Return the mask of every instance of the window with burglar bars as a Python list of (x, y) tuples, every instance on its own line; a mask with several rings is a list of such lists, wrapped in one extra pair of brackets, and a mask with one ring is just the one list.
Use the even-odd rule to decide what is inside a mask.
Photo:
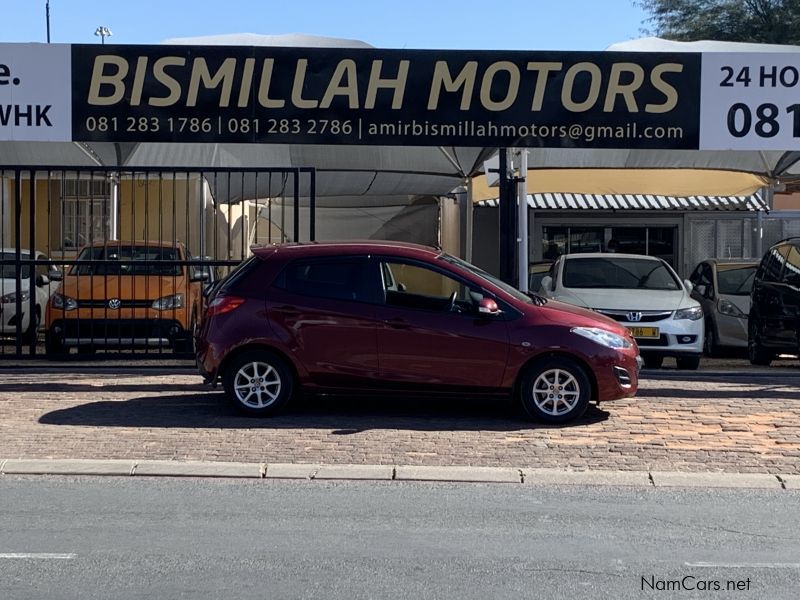
[(68, 179), (62, 181), (61, 197), (62, 203), (62, 249), (77, 249), (93, 241), (109, 239), (111, 222), (110, 207), (110, 200), (111, 190), (109, 181), (96, 179)]

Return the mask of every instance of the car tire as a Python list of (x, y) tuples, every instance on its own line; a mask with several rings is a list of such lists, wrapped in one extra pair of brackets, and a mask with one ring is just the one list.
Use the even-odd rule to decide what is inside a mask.
[(747, 325), (747, 356), (750, 360), (750, 364), (762, 367), (768, 367), (775, 357), (775, 353), (768, 350), (762, 346), (758, 334), (758, 329), (751, 315)]
[(45, 334), (45, 353), (48, 358), (60, 358), (67, 354), (68, 351), (61, 338), (53, 334), (49, 330)]
[(195, 337), (197, 330), (197, 323), (196, 312), (193, 312), (189, 328), (182, 337), (175, 341), (175, 352), (193, 354), (195, 350)]
[(705, 324), (704, 351), (708, 357), (717, 357), (720, 352), (717, 340), (717, 336), (715, 330), (714, 325), (712, 321), (707, 321)]
[(291, 369), (283, 359), (276, 354), (267, 350), (252, 350), (244, 353), (235, 358), (226, 368), (223, 377), (223, 385), (228, 399), (240, 413), (252, 416), (272, 416), (283, 411), (291, 399), (295, 385), (295, 377)]
[(699, 367), (701, 359), (699, 356), (686, 356), (682, 357), (676, 357), (677, 368), (680, 370), (697, 370)]
[(577, 362), (565, 357), (551, 357), (528, 368), (520, 383), (520, 402), (527, 415), (535, 420), (556, 424), (571, 421), (578, 418), (584, 414), (588, 406), (591, 394), (591, 383), (584, 369)]
[(37, 306), (34, 314), (34, 318), (30, 320), (28, 329), (21, 334), (21, 342), (23, 346), (28, 346), (32, 344), (36, 344), (38, 335), (38, 329), (41, 322), (41, 309)]
[(643, 358), (645, 367), (649, 369), (660, 369), (663, 364), (664, 357), (659, 355), (645, 355), (641, 358)]

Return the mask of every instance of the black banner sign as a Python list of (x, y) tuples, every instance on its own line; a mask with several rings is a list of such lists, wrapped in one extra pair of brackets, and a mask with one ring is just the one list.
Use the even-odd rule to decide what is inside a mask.
[(700, 103), (700, 54), (561, 52), (447, 51), (260, 47), (76, 45), (72, 47), (72, 136), (75, 141), (162, 142), (211, 142), (455, 146), (691, 149), (698, 147)]

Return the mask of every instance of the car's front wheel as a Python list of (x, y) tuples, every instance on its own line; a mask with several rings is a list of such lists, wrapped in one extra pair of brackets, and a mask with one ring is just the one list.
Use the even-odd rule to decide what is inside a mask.
[(270, 416), (278, 413), (286, 407), (292, 395), (295, 383), (294, 374), (284, 360), (274, 353), (266, 350), (253, 350), (236, 357), (224, 371), (223, 384), (227, 397), (240, 412), (255, 416)]
[(28, 329), (22, 333), (21, 338), (22, 345), (26, 345), (35, 344), (37, 340), (39, 327), (41, 320), (41, 309), (37, 305), (34, 312), (34, 317), (30, 319)]
[(681, 370), (697, 370), (700, 364), (700, 360), (701, 360), (699, 356), (685, 356), (681, 357), (677, 357), (676, 360), (677, 368)]
[(55, 334), (50, 331), (46, 331), (45, 336), (45, 351), (47, 356), (53, 358), (58, 358), (68, 353), (68, 349), (64, 344), (62, 339), (59, 335)]
[(520, 387), (520, 399), (523, 408), (531, 418), (550, 423), (564, 423), (581, 417), (587, 409), (591, 394), (591, 383), (584, 369), (574, 361), (564, 357), (553, 357), (535, 364), (529, 368), (522, 379)]
[(649, 369), (660, 369), (663, 364), (664, 357), (660, 355), (644, 355), (643, 358), (645, 367)]
[(705, 324), (704, 351), (709, 357), (715, 357), (719, 355), (719, 348), (713, 322), (707, 321)]
[(748, 325), (748, 357), (751, 364), (759, 366), (769, 366), (774, 358), (774, 353), (766, 349), (761, 346), (757, 325), (751, 315)]
[(193, 311), (189, 327), (175, 343), (175, 351), (179, 353), (194, 353), (195, 349), (195, 337), (197, 333), (197, 319), (196, 312)]

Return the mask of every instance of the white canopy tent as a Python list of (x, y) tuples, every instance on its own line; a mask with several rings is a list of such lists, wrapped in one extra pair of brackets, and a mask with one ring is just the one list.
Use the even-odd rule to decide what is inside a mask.
[[(800, 152), (750, 151), (645, 150), (529, 148), (527, 152), (529, 169), (677, 169), (711, 169), (751, 173), (775, 182), (782, 178), (800, 177)], [(649, 37), (610, 45), (606, 50), (622, 52), (697, 52), (796, 53), (800, 54), (800, 46), (774, 45), (712, 41), (678, 42)], [(665, 172), (664, 185), (668, 184), (670, 174)], [(553, 191), (572, 191), (565, 189)]]
[[(56, 167), (116, 167), (128, 169), (139, 167), (186, 167), (211, 170), (216, 167), (239, 168), (275, 167), (280, 168), (312, 167), (316, 169), (316, 193), (318, 197), (444, 195), (463, 184), (467, 178), (479, 172), (484, 158), (493, 151), (479, 148), (378, 146), (351, 146), (263, 144), (198, 143), (142, 143), (138, 144), (27, 142), (0, 142), (0, 165)], [(278, 35), (242, 34), (168, 39), (163, 43), (177, 45), (228, 45), (308, 47), (371, 48), (369, 44), (360, 41), (298, 34)], [(220, 196), (216, 199), (223, 202), (242, 200), (232, 189), (232, 197)]]
[[(658, 195), (749, 195), (762, 187), (766, 208), (772, 208), (773, 189), (782, 182), (800, 178), (800, 151), (729, 151), (539, 148), (521, 149), (519, 163), (526, 174), (517, 197), (526, 199), (529, 191), (556, 193), (653, 194)], [(610, 45), (606, 51), (629, 52), (685, 52), (800, 53), (800, 46), (771, 45), (712, 41), (676, 42), (650, 37)], [(519, 210), (518, 254), (519, 280), (524, 283), (526, 269), (521, 258), (528, 255), (528, 241), (527, 219), (522, 218), (527, 202), (518, 200)], [(704, 170), (717, 182), (718, 188), (709, 191), (709, 182), (696, 177), (696, 189), (687, 186), (685, 181), (677, 183), (681, 173), (687, 173), (693, 170)], [(470, 191), (488, 188), (486, 176), (482, 175), (470, 187)], [(587, 190), (587, 184), (594, 179), (603, 181), (601, 190)], [(632, 170), (647, 170), (645, 177), (631, 177)], [(491, 196), (484, 193), (470, 197), (474, 203)], [(470, 201), (466, 225), (471, 228), (472, 218)], [(467, 259), (471, 259), (471, 246), (467, 245)], [(752, 176), (748, 183), (741, 177), (748, 174)], [(597, 172), (609, 171), (598, 178)], [(725, 172), (731, 172), (731, 178), (724, 177)]]

